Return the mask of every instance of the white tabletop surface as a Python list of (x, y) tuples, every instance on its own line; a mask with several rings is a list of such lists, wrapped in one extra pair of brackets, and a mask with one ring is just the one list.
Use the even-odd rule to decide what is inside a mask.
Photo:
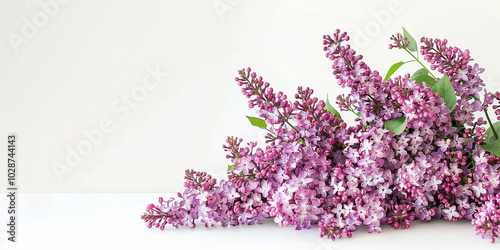
[[(140, 218), (147, 204), (155, 202), (160, 194), (26, 194), (20, 193), (18, 199), (17, 243), (12, 243), (6, 239), (7, 210), (3, 211), (1, 218), (0, 249), (156, 249), (312, 249), (319, 250), (342, 249), (500, 249), (499, 243), (492, 244), (476, 235), (469, 221), (453, 222), (438, 220), (427, 223), (414, 222), (409, 230), (394, 230), (385, 225), (381, 234), (368, 234), (366, 228), (361, 227), (354, 233), (352, 238), (344, 238), (334, 241), (319, 238), (318, 227), (308, 230), (295, 231), (293, 227), (279, 228), (272, 220), (266, 221), (263, 225), (245, 226), (226, 228), (219, 226), (208, 230), (200, 223), (195, 229), (185, 228), (177, 229), (169, 228), (164, 231), (147, 228)], [(0, 207), (6, 208), (6, 200), (2, 194)], [(173, 194), (161, 194), (166, 197)]]

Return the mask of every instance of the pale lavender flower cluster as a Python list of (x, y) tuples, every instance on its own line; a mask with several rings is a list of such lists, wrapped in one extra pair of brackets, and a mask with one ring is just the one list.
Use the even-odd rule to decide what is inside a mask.
[[(161, 197), (158, 205), (150, 204), (142, 218), (148, 225), (164, 229), (166, 224), (195, 227), (197, 220), (209, 227), (219, 223), (223, 226), (243, 224), (261, 224), (263, 218), (272, 218), (280, 226), (294, 226), (298, 229), (307, 229), (318, 224), (321, 236), (334, 240), (344, 236), (351, 237), (360, 225), (368, 226), (368, 232), (382, 232), (381, 224), (403, 229), (409, 228), (413, 220), (429, 221), (435, 217), (449, 220), (470, 219), (478, 234), (484, 237), (489, 234), (493, 243), (500, 232), (500, 168), (500, 158), (482, 149), (481, 144), (485, 139), (484, 119), (476, 117), (475, 112), (484, 110), (500, 98), (500, 93), (494, 94), (484, 91), (483, 103), (478, 92), (484, 90), (484, 84), (479, 76), (484, 70), (475, 65), (471, 66), (469, 52), (447, 46), (446, 40), (422, 39), (421, 53), (434, 69), (448, 76), (457, 94), (457, 106), (451, 113), (441, 97), (425, 84), (418, 84), (407, 75), (390, 78), (384, 81), (378, 72), (371, 70), (347, 43), (350, 37), (338, 30), (330, 36), (324, 36), (324, 48), (327, 58), (333, 61), (333, 73), (341, 86), (349, 89), (349, 95), (336, 98), (341, 109), (358, 113), (357, 125), (349, 127), (338, 117), (325, 109), (326, 103), (313, 96), (312, 89), (300, 87), (291, 102), (284, 93), (274, 91), (269, 84), (249, 68), (240, 70), (236, 81), (249, 101), (250, 108), (254, 108), (267, 125), (266, 147), (260, 149), (253, 141), (244, 146), (239, 138), (229, 137), (224, 145), (230, 164), (227, 180), (216, 181), (208, 174), (191, 170), (186, 171), (185, 191), (165, 201)], [(386, 121), (404, 117), (407, 124), (403, 132), (396, 134), (385, 127)], [(389, 48), (402, 48), (410, 43), (406, 38), (399, 34), (392, 38), (396, 43)], [(500, 116), (500, 105), (493, 105), (496, 114)]]
[[(485, 85), (479, 75), (484, 72), (484, 69), (479, 67), (477, 63), (472, 66), (468, 64), (472, 60), (469, 50), (463, 51), (456, 47), (451, 47), (447, 46), (447, 40), (422, 38), (421, 42), (424, 44), (421, 48), (421, 52), (425, 60), (431, 63), (431, 69), (436, 70), (440, 73), (448, 75), (457, 95), (457, 105), (454, 118), (458, 123), (474, 126), (474, 112), (483, 111), (486, 107), (492, 103), (493, 94), (488, 92), (484, 88)], [(484, 102), (483, 105), (480, 100), (480, 93), (484, 90)]]
[(203, 172), (199, 172), (187, 169), (185, 179), (185, 189), (183, 193), (178, 193), (178, 197), (181, 201), (176, 201), (173, 197), (166, 201), (159, 197), (159, 205), (150, 204), (147, 208), (147, 212), (141, 217), (150, 227), (154, 226), (164, 230), (166, 224), (170, 224), (176, 228), (183, 226), (196, 227), (196, 220), (200, 220), (208, 228), (218, 223), (224, 226), (230, 225), (235, 226), (241, 223), (251, 225), (256, 223), (262, 224), (261, 218), (265, 216), (262, 196), (254, 191), (259, 184), (256, 180), (242, 182), (221, 180), (219, 183), (209, 175)]

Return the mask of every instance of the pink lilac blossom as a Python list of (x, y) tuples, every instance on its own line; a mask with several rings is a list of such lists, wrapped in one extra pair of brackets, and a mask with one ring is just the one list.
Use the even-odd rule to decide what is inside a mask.
[[(299, 87), (293, 101), (281, 92), (275, 92), (268, 83), (249, 68), (240, 70), (236, 81), (249, 101), (249, 107), (257, 109), (257, 114), (266, 122), (269, 133), (264, 148), (253, 142), (242, 145), (243, 139), (229, 137), (223, 147), (230, 163), (227, 180), (216, 180), (206, 173), (192, 170), (186, 171), (184, 190), (177, 198), (159, 199), (159, 204), (150, 204), (141, 218), (151, 227), (157, 227), (164, 231), (166, 225), (195, 227), (198, 221), (209, 227), (219, 224), (227, 226), (262, 224), (262, 218), (271, 218), (280, 226), (293, 226), (298, 230), (319, 226), (320, 236), (334, 240), (345, 236), (350, 238), (361, 224), (367, 227), (369, 233), (382, 231), (381, 225), (389, 225), (395, 229), (408, 229), (414, 220), (428, 221), (437, 218), (454, 221), (461, 219), (471, 220), (479, 236), (489, 235), (492, 242), (500, 235), (500, 159), (484, 150), (480, 145), (485, 139), (483, 126), (487, 123), (475, 114), (500, 101), (500, 93), (493, 94), (486, 91), (479, 75), (484, 71), (477, 64), (471, 65), (470, 51), (448, 46), (446, 40), (422, 38), (421, 53), (432, 69), (448, 76), (457, 94), (457, 106), (451, 113), (441, 97), (425, 84), (418, 84), (407, 75), (390, 78), (384, 82), (378, 71), (370, 69), (348, 44), (349, 36), (337, 30), (331, 35), (324, 36), (323, 44), (326, 57), (332, 61), (333, 74), (341, 87), (348, 88), (349, 94), (338, 96), (337, 103), (342, 110), (358, 113), (357, 125), (351, 126), (325, 109), (326, 103), (313, 96), (313, 89)], [(385, 128), (385, 121), (405, 117), (407, 121), (407, 128), (399, 135)], [(388, 48), (405, 48), (410, 44), (406, 38), (399, 34), (391, 38), (395, 43)], [(500, 119), (500, 105), (493, 105), (494, 112)], [(479, 93), (484, 90), (483, 103)]]

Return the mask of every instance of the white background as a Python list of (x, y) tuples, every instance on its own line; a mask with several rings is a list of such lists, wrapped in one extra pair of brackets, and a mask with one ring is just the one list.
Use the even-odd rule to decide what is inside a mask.
[[(262, 1), (237, 0), (118, 1), (2, 1), (0, 6), (0, 134), (17, 133), (18, 183), (20, 193), (170, 193), (182, 190), (183, 172), (189, 168), (206, 171), (223, 178), (228, 163), (221, 146), (229, 134), (262, 143), (264, 133), (250, 125), (245, 116), (255, 116), (255, 111), (247, 108), (247, 101), (234, 81), (239, 69), (250, 66), (276, 89), (286, 92), (291, 98), (298, 85), (313, 87), (318, 98), (325, 99), (328, 93), (332, 99), (345, 91), (338, 87), (331, 73), (329, 60), (324, 57), (322, 35), (331, 33), (338, 28), (351, 34), (352, 45), (370, 66), (384, 74), (394, 62), (411, 60), (403, 51), (386, 49), (390, 36), (402, 31), (402, 25), (418, 40), (421, 36), (447, 38), (450, 44), (469, 49), (473, 58), (486, 70), (482, 76), (491, 92), (500, 90), (500, 81), (498, 41), (500, 37), (500, 3), (496, 1)], [(168, 72), (154, 88), (141, 92), (143, 80), (151, 76), (147, 68)], [(92, 144), (83, 132), (97, 131), (103, 121), (108, 121), (113, 128)], [(405, 65), (397, 73), (413, 73), (418, 65)], [(124, 103), (124, 96), (132, 96), (133, 108)], [(5, 174), (1, 172), (0, 187), (7, 187)], [(78, 153), (78, 146), (83, 153), (75, 160), (73, 151)], [(353, 117), (342, 114), (351, 125)], [(0, 162), (5, 162), (6, 154), (0, 154)], [(0, 143), (4, 153), (7, 142)], [(56, 3), (45, 8), (47, 2)], [(91, 145), (83, 151), (83, 145)]]
[[(229, 134), (254, 141), (263, 141), (264, 132), (250, 125), (244, 116), (257, 114), (247, 107), (247, 101), (234, 81), (239, 69), (250, 66), (276, 89), (283, 91), (291, 98), (299, 85), (312, 87), (319, 98), (324, 99), (328, 93), (332, 99), (345, 91), (339, 88), (331, 73), (329, 60), (324, 57), (321, 35), (330, 34), (337, 28), (349, 32), (354, 47), (371, 67), (385, 74), (392, 63), (411, 58), (403, 51), (387, 49), (390, 35), (400, 32), (403, 25), (417, 39), (423, 36), (447, 38), (451, 44), (470, 49), (473, 58), (486, 70), (483, 77), (490, 91), (500, 89), (499, 52), (498, 48), (500, 4), (493, 1), (456, 2), (390, 1), (247, 1), (240, 0), (180, 1), (70, 1), (64, 4), (58, 2), (52, 14), (38, 4), (48, 1), (2, 1), (0, 8), (0, 100), (1, 130), (4, 135), (13, 132), (18, 134), (19, 184), (24, 192), (175, 192), (182, 188), (184, 169), (204, 170), (222, 177), (228, 164), (221, 146)], [(149, 76), (148, 67), (169, 73), (155, 89), (140, 92), (143, 79)], [(103, 134), (103, 139), (92, 144), (82, 131), (97, 131), (102, 120), (110, 121), (113, 131)], [(416, 64), (401, 67), (399, 73), (411, 73), (418, 68)], [(31, 23), (37, 32), (26, 39), (23, 32), (29, 35), (35, 32), (25, 32), (27, 23)], [(130, 96), (135, 108), (129, 107), (122, 98), (123, 94)], [(0, 186), (4, 186), (6, 179), (0, 177)], [(347, 121), (352, 120), (349, 114), (343, 114)], [(73, 154), (79, 154), (81, 159), (76, 161)]]

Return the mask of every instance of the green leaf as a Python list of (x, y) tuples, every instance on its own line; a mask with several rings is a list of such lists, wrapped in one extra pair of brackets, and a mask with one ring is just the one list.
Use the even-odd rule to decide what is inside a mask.
[(481, 145), (485, 151), (489, 152), (498, 157), (500, 157), (500, 145), (498, 141), (494, 141), (496, 142), (488, 144), (483, 144)]
[(407, 39), (410, 43), (407, 47), (408, 50), (414, 52), (418, 51), (417, 50), (417, 45), (416, 41), (407, 31), (403, 26), (403, 34)]
[(305, 147), (306, 143), (305, 145), (305, 140), (303, 138), (299, 138), (301, 139), (297, 140), (297, 145), (300, 143), (304, 145)]
[[(482, 142), (486, 144), (492, 143), (499, 140), (496, 139), (496, 138), (494, 133), (491, 127), (490, 127), (485, 131), (485, 135), (487, 135), (487, 139)], [(499, 132), (500, 130), (500, 121), (498, 121), (493, 124), (493, 130), (494, 128), (496, 132)]]
[(356, 113), (357, 117), (361, 117), (360, 112), (358, 112)]
[(340, 113), (331, 105), (329, 101), (328, 94), (327, 95), (326, 104), (325, 109), (331, 113), (335, 116), (341, 119), (342, 119)]
[(407, 126), (407, 121), (406, 117), (399, 117), (401, 118), (396, 118), (391, 120), (385, 121), (384, 124), (385, 128), (393, 132), (397, 135), (401, 134), (406, 128)]
[(418, 84), (422, 85), (424, 81), (427, 84), (425, 85), (432, 88), (435, 84), (436, 81), (432, 77), (427, 75), (422, 75), (422, 74), (420, 75), (413, 76), (409, 79), (411, 80), (415, 80)]
[(496, 156), (500, 157), (500, 139), (497, 139), (494, 134), (493, 129), (498, 133), (500, 130), (500, 121), (497, 121), (497, 122), (493, 124), (493, 128), (491, 127), (490, 127), (485, 131), (485, 135), (487, 135), (487, 138), (481, 145), (485, 151), (489, 152), (495, 155)]
[(392, 76), (395, 71), (401, 67), (404, 63), (404, 62), (400, 61), (402, 62), (398, 62), (392, 65), (388, 71), (383, 81), (384, 82), (386, 82), (388, 78)]
[(267, 129), (267, 125), (263, 119), (255, 117), (245, 116), (248, 118), (252, 125), (258, 127), (262, 129)]
[(430, 73), (424, 68), (418, 70), (411, 76), (410, 80), (415, 81), (419, 84), (422, 85), (423, 82), (425, 82), (427, 86), (432, 88), (436, 82), (435, 79), (428, 75)]
[(422, 68), (418, 70), (412, 75), (412, 77), (415, 76), (423, 74), (424, 75), (428, 75), (429, 72), (424, 68)]
[(236, 169), (237, 165), (238, 164), (234, 164), (232, 165), (228, 165), (227, 171), (228, 171), (232, 170), (232, 167), (235, 167)]
[(493, 129), (498, 133), (500, 130), (500, 121), (497, 121), (497, 122), (493, 124), (493, 128), (491, 127), (490, 127), (485, 131), (485, 135), (487, 135), (487, 138), (481, 145), (485, 151), (489, 152), (495, 155), (496, 156), (500, 157), (500, 139), (497, 139), (494, 134)]
[(446, 105), (449, 109), (451, 114), (454, 109), (457, 103), (455, 91), (447, 75), (445, 75), (437, 82), (435, 84), (432, 88), (431, 91), (437, 93), (443, 98)]

